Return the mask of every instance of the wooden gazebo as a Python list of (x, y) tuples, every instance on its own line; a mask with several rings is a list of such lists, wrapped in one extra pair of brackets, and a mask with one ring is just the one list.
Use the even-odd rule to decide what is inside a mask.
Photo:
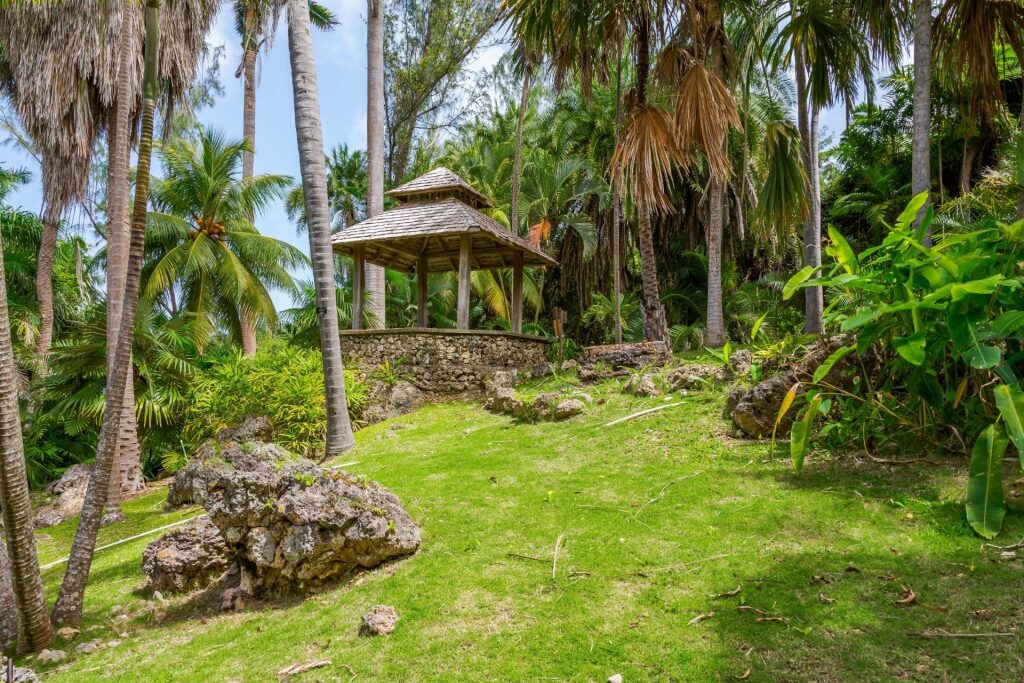
[(336, 253), (354, 258), (353, 287), (354, 294), (353, 329), (359, 329), (363, 315), (363, 264), (369, 263), (404, 272), (418, 274), (418, 325), (427, 328), (427, 277), (430, 272), (458, 271), (457, 329), (469, 329), (471, 283), (469, 274), (474, 270), (511, 267), (513, 271), (511, 326), (514, 333), (522, 332), (523, 266), (557, 266), (557, 261), (480, 211), (493, 206), (490, 200), (453, 172), (443, 166), (392, 190), (387, 195), (401, 202), (398, 206), (364, 222), (346, 228), (333, 236), (333, 248)]

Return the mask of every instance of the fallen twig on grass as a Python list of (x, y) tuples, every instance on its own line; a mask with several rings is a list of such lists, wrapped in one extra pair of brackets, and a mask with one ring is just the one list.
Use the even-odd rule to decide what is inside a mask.
[(733, 597), (739, 594), (742, 589), (740, 584), (734, 590), (728, 591), (721, 593), (713, 595), (712, 596), (713, 599), (719, 599), (729, 597)]
[(552, 564), (552, 580), (555, 580), (556, 577), (557, 563), (559, 551), (564, 538), (564, 534), (559, 534), (556, 540), (553, 553)]
[(681, 401), (647, 409), (609, 422), (604, 425), (604, 427), (608, 427), (640, 417), (645, 415), (681, 405), (685, 403)]
[(288, 666), (278, 672), (277, 676), (280, 681), (288, 681), (291, 677), (310, 670), (330, 665), (332, 660), (318, 660), (306, 663), (295, 663)]
[(942, 630), (934, 631), (912, 632), (906, 634), (910, 637), (924, 638), (928, 639), (933, 638), (984, 638), (1007, 637), (1014, 637), (1018, 635), (1017, 633), (1007, 632), (989, 632), (967, 633), (953, 633)]
[(539, 562), (547, 563), (547, 559), (538, 557), (525, 555), (516, 553), (509, 552), (505, 555), (510, 558), (517, 559), (527, 560)]
[(714, 612), (705, 613), (699, 614), (689, 621), (687, 625), (694, 625), (703, 621), (710, 618), (714, 617)]
[(732, 556), (738, 553), (722, 553), (708, 557), (661, 567), (657, 567), (645, 570), (640, 570), (626, 574), (629, 576), (636, 576), (645, 577), (650, 574), (668, 571), (673, 571), (722, 558)]
[(701, 475), (704, 471), (699, 471), (691, 474), (682, 476), (672, 480), (665, 484), (661, 489), (658, 494), (639, 507), (633, 516), (635, 520), (646, 507), (659, 500), (663, 497), (668, 487), (681, 481)]
[(927, 458), (921, 457), (905, 459), (895, 459), (879, 458), (871, 455), (870, 453), (864, 452), (864, 455), (873, 462), (879, 464), (900, 465), (918, 463), (924, 463), (936, 466), (940, 464), (933, 460)]
[(985, 543), (983, 547), (988, 547), (996, 549), (996, 550), (1005, 551), (1015, 550), (1024, 548), (1024, 538), (1020, 542), (1013, 544), (1005, 546), (996, 545), (996, 544)]

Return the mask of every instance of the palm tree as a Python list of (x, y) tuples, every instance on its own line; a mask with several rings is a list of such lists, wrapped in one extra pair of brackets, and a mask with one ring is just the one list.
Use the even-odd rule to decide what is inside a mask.
[[(234, 7), (236, 28), (241, 38), (243, 57), (235, 76), (243, 78), (243, 138), (250, 145), (243, 155), (242, 174), (243, 180), (253, 177), (256, 133), (256, 96), (257, 78), (256, 74), (258, 54), (261, 47), (269, 47), (276, 30), (280, 11), (280, 2), (276, 0), (235, 0)], [(330, 30), (339, 23), (329, 10), (315, 1), (310, 1), (309, 6), (311, 24), (322, 30)], [(243, 316), (240, 323), (242, 342), (245, 355), (250, 357), (256, 354), (255, 328), (252, 321)]]
[[(931, 184), (931, 166), (930, 161), (931, 129), (932, 11), (933, 0), (913, 0), (913, 40), (914, 86), (912, 144), (912, 194), (916, 196), (923, 192), (930, 192)], [(925, 239), (930, 243), (930, 232)], [(926, 210), (923, 206), (921, 215)]]
[[(384, 0), (368, 0), (367, 11), (367, 62), (368, 66), (367, 91), (367, 143), (368, 175), (367, 218), (373, 218), (384, 211), (384, 121)], [(385, 325), (385, 279), (383, 267), (365, 263), (365, 285), (367, 292), (366, 308), (370, 310), (381, 328)]]
[(314, 279), (317, 295), (317, 310), (320, 321), (320, 346), (323, 357), (327, 420), (326, 456), (330, 457), (350, 448), (354, 443), (350, 419), (347, 412), (334, 277), (334, 262), (330, 239), (326, 174), (315, 65), (308, 8), (304, 0), (288, 0), (288, 31), (296, 127)]
[[(158, 69), (160, 34), (159, 22), (160, 0), (147, 0), (145, 15), (146, 38), (137, 173), (123, 307), (113, 370), (107, 381), (107, 393), (110, 406), (122, 406), (131, 372), (131, 356), (143, 263), (155, 109), (159, 86)], [(110, 480), (117, 455), (117, 438), (120, 433), (123, 410), (107, 410), (104, 415), (95, 459), (63, 582), (52, 615), (53, 622), (76, 625), (81, 622), (85, 589), (106, 501), (109, 495)]]
[[(341, 230), (366, 219), (367, 175), (367, 160), (365, 152), (361, 150), (350, 151), (346, 143), (334, 147), (325, 159), (327, 178), (327, 188), (330, 211), (330, 223), (333, 231)], [(307, 226), (305, 214), (305, 200), (301, 182), (289, 192), (285, 200), (286, 214), (291, 221), (295, 222), (299, 233), (305, 233)]]
[[(20, 648), (24, 651), (37, 651), (49, 644), (52, 639), (52, 628), (46, 614), (45, 596), (36, 552), (33, 521), (25, 463), (17, 390), (16, 371), (10, 329), (4, 268), (2, 237), (0, 235), (0, 512), (4, 522), (6, 549), (2, 564), (10, 558), (10, 580), (12, 584), (22, 638)], [(0, 170), (0, 200), (14, 181), (11, 172)], [(0, 606), (7, 615), (3, 587), (0, 585)], [(11, 628), (0, 622), (0, 627), (9, 637)], [(0, 567), (0, 572), (7, 575), (6, 567)], [(0, 637), (1, 644), (6, 638)]]
[[(219, 324), (226, 325), (236, 340), (246, 341), (246, 322), (273, 327), (276, 323), (276, 311), (268, 290), (272, 288), (291, 290), (295, 287), (288, 269), (308, 263), (303, 254), (287, 243), (260, 234), (251, 221), (291, 185), (291, 178), (279, 175), (262, 175), (239, 178), (244, 154), (252, 149), (247, 141), (229, 141), (218, 131), (204, 131), (196, 142), (182, 138), (161, 148), (165, 178), (153, 181), (152, 201), (154, 210), (149, 213), (150, 253), (142, 299), (148, 303), (163, 301), (169, 315), (188, 314), (206, 322), (211, 332)], [(249, 357), (256, 349), (244, 348)]]

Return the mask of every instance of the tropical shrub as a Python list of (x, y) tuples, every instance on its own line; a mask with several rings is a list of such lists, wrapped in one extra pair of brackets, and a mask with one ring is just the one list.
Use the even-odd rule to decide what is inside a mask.
[[(252, 358), (244, 358), (237, 348), (226, 350), (202, 373), (194, 379), (184, 420), (183, 436), (186, 452), (190, 452), (204, 440), (223, 428), (235, 426), (248, 416), (265, 416), (269, 418), (278, 444), (303, 456), (314, 456), (322, 450), (326, 427), (322, 363), (319, 351), (299, 348), (279, 340), (267, 344)], [(350, 414), (357, 419), (367, 400), (367, 390), (354, 368), (346, 368), (346, 387)], [(181, 451), (166, 453), (165, 468), (174, 471), (184, 464), (186, 457)]]
[[(909, 443), (971, 454), (966, 510), (969, 524), (985, 538), (998, 534), (1005, 511), (1002, 480), (1002, 460), (1011, 439), (1024, 461), (1024, 392), (1019, 385), (1024, 368), (1024, 289), (1017, 273), (1024, 254), (1024, 221), (948, 233), (930, 247), (923, 240), (934, 218), (930, 208), (916, 227), (913, 222), (925, 203), (925, 194), (912, 200), (880, 245), (856, 253), (838, 231), (830, 229), (832, 265), (821, 276), (809, 267), (798, 272), (784, 288), (787, 298), (803, 287), (822, 286), (829, 288), (828, 326), (852, 336), (815, 373), (806, 408), (794, 427), (790, 450), (798, 470), (807, 451), (812, 424), (819, 413), (828, 413), (834, 401), (839, 409), (819, 434), (837, 443), (856, 442), (868, 450)], [(861, 359), (852, 388), (835, 386), (824, 379), (836, 362), (852, 353)]]

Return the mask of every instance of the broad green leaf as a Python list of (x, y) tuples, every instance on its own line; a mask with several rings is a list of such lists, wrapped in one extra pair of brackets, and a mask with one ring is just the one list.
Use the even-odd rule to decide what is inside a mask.
[(795, 400), (800, 384), (798, 381), (788, 390), (781, 404), (774, 423), (772, 434), (770, 451), (774, 454), (774, 447), (777, 431), (783, 419)]
[(925, 350), (926, 338), (924, 333), (916, 333), (909, 336), (894, 339), (892, 343), (896, 351), (906, 360), (915, 366), (919, 366), (923, 364), (925, 359)]
[(984, 338), (989, 339), (1004, 339), (1016, 332), (1024, 326), (1024, 311), (1015, 310), (1004, 312), (993, 321), (988, 331), (985, 333)]
[(951, 337), (964, 361), (973, 367), (979, 369), (990, 369), (999, 364), (1002, 356), (1000, 349), (994, 346), (981, 344), (973, 325), (964, 314), (951, 314), (948, 319)]
[(928, 191), (919, 194), (914, 197), (897, 219), (896, 224), (899, 229), (907, 230), (915, 220), (928, 199)]
[(980, 535), (988, 539), (995, 537), (1000, 532), (1005, 510), (1005, 503), (1001, 473), (1002, 459), (1009, 442), (1003, 429), (996, 424), (992, 424), (983, 431), (973, 449), (970, 464), (965, 508), (969, 524)]
[(757, 337), (766, 318), (770, 311), (765, 311), (755, 322), (752, 327), (750, 334), (751, 340), (756, 340)]
[(821, 381), (831, 371), (835, 364), (855, 349), (854, 345), (840, 347), (835, 350), (815, 371), (813, 375), (813, 381), (816, 383)]
[(841, 325), (841, 330), (845, 332), (851, 331), (859, 328), (873, 321), (883, 314), (882, 310), (874, 310), (863, 311), (855, 315), (849, 317), (844, 320)]
[(951, 287), (951, 297), (953, 301), (959, 301), (972, 294), (990, 294), (994, 292), (1004, 278), (1002, 274), (997, 274), (988, 278), (955, 284)]
[(995, 388), (994, 392), (996, 404), (1010, 437), (1017, 449), (1021, 461), (1022, 469), (1024, 469), (1024, 392), (1017, 388), (1002, 384)]
[(849, 243), (835, 227), (828, 227), (828, 233), (833, 244), (832, 251), (835, 259), (844, 269), (847, 273), (852, 274), (856, 272), (859, 266), (856, 255)]
[(790, 444), (791, 455), (796, 472), (801, 472), (810, 442), (810, 436), (814, 419), (818, 415), (822, 398), (820, 394), (814, 397), (794, 424), (791, 431)]
[(816, 272), (817, 268), (813, 266), (805, 266), (795, 273), (787, 282), (783, 289), (783, 299), (787, 300), (792, 297), (795, 292)]

